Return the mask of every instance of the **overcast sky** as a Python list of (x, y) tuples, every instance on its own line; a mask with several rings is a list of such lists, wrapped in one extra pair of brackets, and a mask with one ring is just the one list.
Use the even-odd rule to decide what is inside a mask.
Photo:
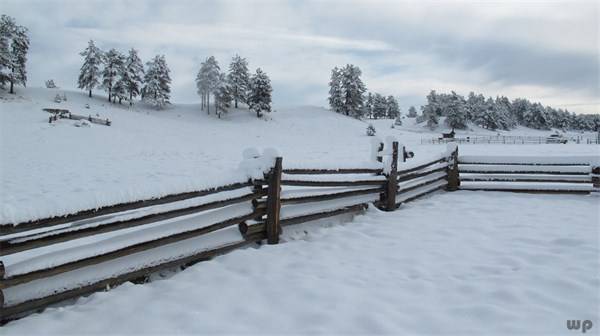
[(198, 101), (194, 80), (200, 64), (207, 56), (215, 55), (224, 69), (236, 52), (248, 59), (251, 69), (260, 67), (272, 78), (275, 107), (289, 105), (326, 105), (327, 85), (332, 67), (349, 63), (360, 66), (368, 90), (398, 97), (404, 112), (409, 105), (423, 105), (425, 95), (432, 89), (442, 92), (453, 90), (466, 95), (471, 90), (493, 96), (501, 94), (511, 98), (522, 97), (578, 112), (600, 113), (600, 97), (599, 4), (594, 1), (344, 1), (180, 1), (168, 0), (91, 1), (73, 0), (53, 1), (3, 0), (0, 11), (11, 16), (30, 30), (31, 46), (28, 64), (29, 86), (43, 86), (44, 80), (53, 78), (60, 87), (75, 87), (81, 59), (78, 53), (85, 48), (89, 39), (95, 40), (102, 49), (117, 48), (124, 52), (131, 47), (138, 49), (145, 62), (156, 54), (164, 54), (172, 71), (172, 102), (189, 103)]

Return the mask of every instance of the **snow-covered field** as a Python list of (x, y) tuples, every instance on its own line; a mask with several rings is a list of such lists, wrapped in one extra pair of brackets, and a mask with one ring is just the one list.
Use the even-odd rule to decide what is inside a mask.
[[(600, 197), (594, 196), (529, 195), (491, 192), (462, 191), (451, 193), (437, 193), (387, 214), (371, 208), (350, 222), (348, 216), (284, 229), (284, 244), (239, 250), (143, 286), (129, 284), (77, 300), (75, 304), (52, 308), (2, 327), (3, 334), (90, 334), (274, 333), (373, 334), (566, 334), (566, 319), (593, 319), (596, 333), (600, 328)], [(102, 96), (90, 99), (82, 92), (67, 92), (68, 101), (57, 104), (51, 101), (59, 90), (27, 88), (14, 95), (0, 94), (0, 223), (14, 223), (101, 206), (246, 180), (246, 172), (239, 167), (245, 147), (275, 148), (282, 154), (284, 167), (357, 167), (370, 165), (371, 138), (364, 133), (368, 122), (347, 118), (321, 108), (301, 107), (277, 110), (261, 120), (245, 109), (233, 110), (221, 120), (200, 110), (199, 105), (174, 105), (161, 112), (140, 104), (132, 108), (107, 103)], [(556, 144), (548, 145), (460, 145), (460, 154), (477, 155), (600, 156), (599, 145)], [(379, 137), (394, 136), (416, 154), (410, 164), (428, 161), (446, 151), (446, 145), (421, 145), (421, 139), (437, 137), (442, 130), (430, 131), (406, 118), (403, 126), (391, 128), (392, 120), (373, 120)], [(74, 127), (74, 121), (62, 120), (50, 125), (44, 107), (68, 108), (74, 113), (111, 119), (113, 126)], [(504, 134), (545, 136), (551, 133), (520, 128)], [(489, 131), (475, 128), (464, 135), (496, 135)], [(224, 234), (220, 239), (228, 241), (234, 238)], [(8, 264), (7, 272), (19, 270)], [(190, 239), (190, 250), (198, 248)]]
[[(245, 176), (238, 168), (244, 149), (248, 147), (276, 147), (284, 158), (284, 167), (321, 167), (360, 166), (370, 158), (371, 138), (364, 135), (367, 123), (338, 115), (322, 108), (302, 107), (279, 110), (268, 115), (268, 120), (257, 119), (249, 110), (233, 110), (221, 120), (200, 110), (199, 105), (174, 105), (161, 112), (138, 103), (133, 109), (108, 103), (102, 93), (90, 100), (84, 92), (67, 92), (68, 101), (57, 104), (52, 100), (59, 90), (37, 88), (19, 89), (17, 96), (0, 93), (0, 223), (14, 223), (122, 202), (199, 189), (243, 180)], [(372, 120), (382, 138), (392, 135), (416, 153), (416, 160), (425, 160), (446, 150), (444, 145), (420, 145), (421, 138), (439, 136), (440, 131), (432, 132), (414, 123), (414, 119), (405, 119), (405, 125), (391, 130), (392, 120)], [(600, 146), (567, 144), (563, 145), (475, 145), (461, 146), (461, 154), (489, 154), (491, 147), (495, 154), (513, 154), (600, 155)], [(110, 127), (94, 124), (90, 127), (73, 127), (74, 121), (60, 120), (54, 124), (48, 124), (49, 114), (40, 110), (47, 107), (66, 108), (77, 114), (107, 117), (114, 123)], [(473, 134), (497, 134), (477, 128)], [(537, 135), (545, 132), (529, 130)]]
[[(599, 198), (594, 196), (529, 195), (489, 192), (460, 191), (452, 193), (439, 193), (403, 207), (401, 211), (386, 213), (372, 209), (344, 224), (334, 221), (307, 224), (286, 229), (283, 244), (244, 249), (189, 268), (168, 278), (141, 285), (126, 284), (108, 292), (94, 294), (68, 306), (48, 309), (44, 312), (8, 324), (2, 329), (5, 335), (30, 334), (224, 334), (433, 334), (464, 335), (468, 334), (563, 335), (573, 332), (566, 329), (566, 319), (590, 319), (596, 324), (600, 315), (600, 259)], [(595, 326), (588, 334), (596, 333)]]

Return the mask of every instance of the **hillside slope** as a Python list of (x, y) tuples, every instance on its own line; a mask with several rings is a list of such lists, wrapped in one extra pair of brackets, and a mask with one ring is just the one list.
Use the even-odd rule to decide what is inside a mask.
[[(367, 124), (371, 122), (376, 126), (378, 138), (393, 136), (416, 153), (414, 160), (424, 160), (445, 150), (445, 145), (421, 145), (421, 139), (437, 138), (442, 130), (431, 131), (407, 118), (401, 127), (391, 128), (392, 120), (362, 121), (336, 114), (322, 108), (308, 106), (276, 110), (260, 120), (248, 109), (232, 110), (221, 119), (200, 110), (199, 105), (174, 104), (161, 111), (140, 103), (132, 107), (107, 102), (105, 94), (99, 92), (91, 99), (84, 93), (41, 88), (19, 89), (17, 96), (0, 91), (0, 223), (13, 223), (50, 216), (68, 214), (79, 210), (209, 187), (243, 180), (247, 177), (238, 169), (243, 150), (249, 147), (276, 148), (284, 159), (284, 166), (323, 167), (357, 166), (368, 164), (372, 138), (365, 135)], [(461, 145), (461, 153), (469, 153), (534, 154), (599, 154), (598, 146), (572, 145), (497, 146)], [(75, 121), (63, 119), (49, 125), (49, 114), (41, 110), (48, 107), (68, 109), (73, 113), (108, 118), (113, 122), (110, 127), (93, 124), (89, 127), (74, 127)], [(59, 103), (52, 101), (57, 93), (66, 93), (68, 101)], [(470, 134), (496, 134), (485, 130), (473, 130)], [(521, 129), (514, 132), (521, 134), (528, 131)]]

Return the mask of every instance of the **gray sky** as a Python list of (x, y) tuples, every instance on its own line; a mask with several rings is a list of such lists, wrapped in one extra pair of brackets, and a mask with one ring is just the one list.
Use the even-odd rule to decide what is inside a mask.
[(275, 105), (325, 105), (331, 67), (352, 63), (361, 67), (368, 90), (399, 97), (404, 112), (409, 105), (423, 105), (425, 96), (432, 88), (441, 92), (453, 90), (466, 95), (471, 90), (493, 96), (502, 94), (512, 98), (521, 97), (577, 112), (600, 113), (600, 98), (599, 3), (592, 1), (254, 1), (175, 1), (156, 0), (90, 1), (72, 0), (54, 1), (2, 0), (1, 12), (9, 15), (30, 29), (31, 46), (28, 66), (29, 86), (43, 86), (43, 81), (52, 77), (60, 87), (75, 87), (81, 59), (78, 53), (85, 48), (89, 39), (94, 39), (102, 49), (117, 48), (124, 52), (131, 47), (138, 49), (144, 62), (156, 54), (164, 54), (172, 71), (172, 102), (188, 103), (198, 102), (194, 80), (201, 61), (211, 54), (216, 56), (222, 68), (226, 68), (232, 56), (237, 53), (248, 58), (252, 71), (259, 66), (272, 78)]

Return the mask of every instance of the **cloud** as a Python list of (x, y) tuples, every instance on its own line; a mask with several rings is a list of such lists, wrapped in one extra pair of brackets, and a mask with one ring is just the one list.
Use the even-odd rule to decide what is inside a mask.
[(236, 52), (248, 58), (251, 68), (262, 67), (270, 76), (274, 85), (274, 102), (278, 105), (325, 105), (330, 70), (333, 66), (351, 63), (361, 66), (368, 89), (402, 97), (402, 108), (421, 104), (429, 90), (479, 91), (489, 95), (523, 96), (549, 104), (572, 104), (570, 109), (581, 112), (600, 112), (600, 104), (582, 105), (596, 102), (600, 93), (599, 72), (599, 4), (592, 1), (529, 1), (525, 2), (431, 1), (408, 2), (394, 1), (191, 1), (145, 1), (3, 0), (3, 11), (30, 29), (32, 43), (28, 67), (31, 86), (41, 85), (45, 79), (52, 78), (66, 87), (74, 86), (80, 65), (79, 53), (92, 38), (104, 49), (114, 47), (124, 51), (132, 47), (137, 48), (145, 61), (157, 54), (165, 54), (172, 71), (174, 102), (193, 102), (198, 100), (194, 80), (201, 61), (210, 55), (216, 55), (223, 69)]

